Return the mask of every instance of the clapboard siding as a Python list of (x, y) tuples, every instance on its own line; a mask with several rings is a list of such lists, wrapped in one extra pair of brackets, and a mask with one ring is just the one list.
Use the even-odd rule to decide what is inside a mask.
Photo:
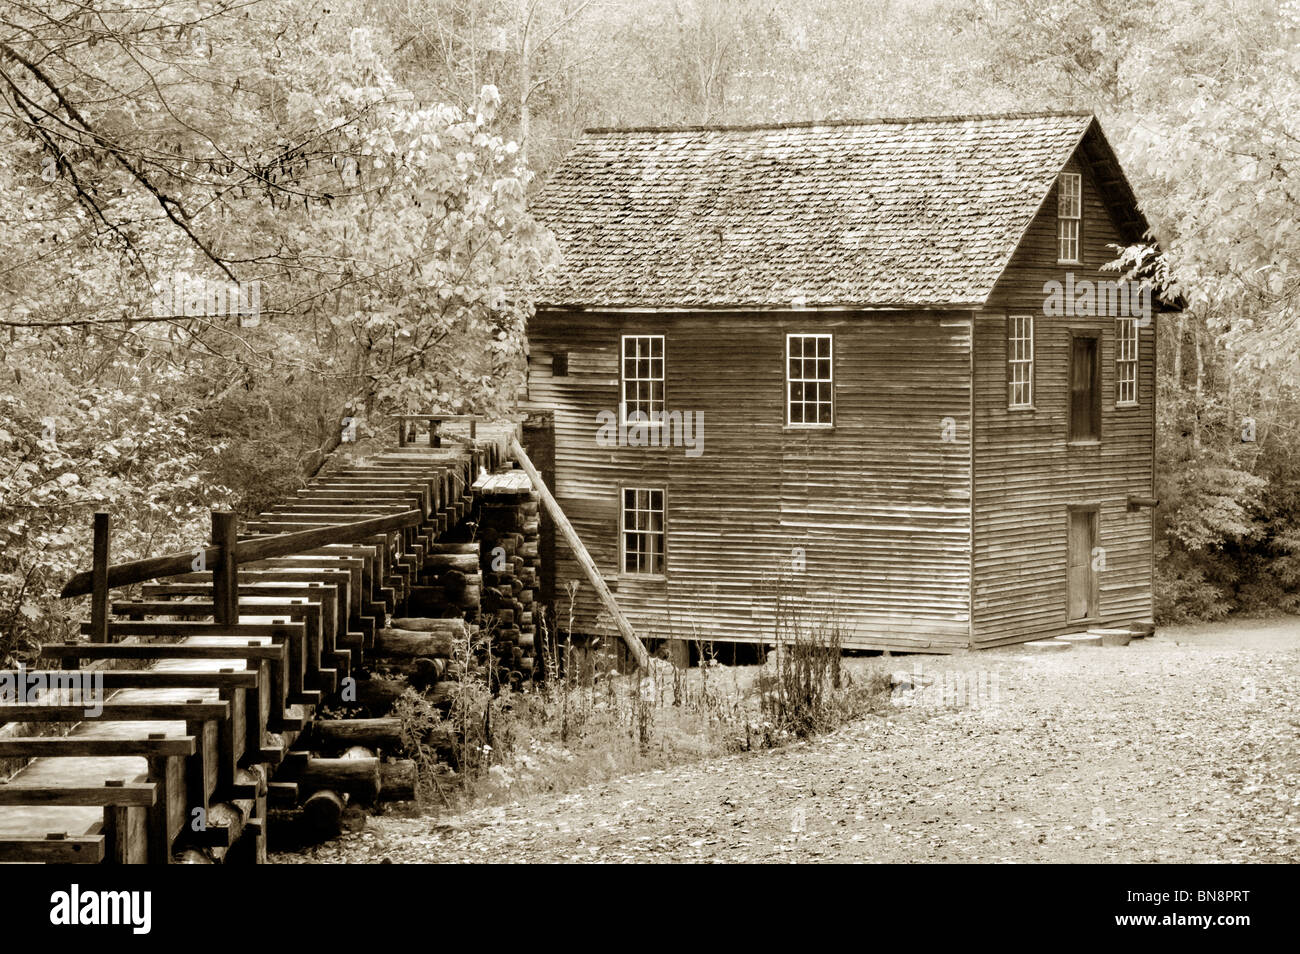
[[(975, 324), (974, 572), (973, 633), (975, 646), (1080, 628), (1067, 624), (1067, 508), (1072, 504), (1099, 504), (1098, 544), (1105, 552), (1105, 568), (1099, 572), (1100, 621), (1114, 623), (1151, 617), (1151, 510), (1127, 511), (1127, 497), (1153, 493), (1154, 321), (1139, 330), (1138, 407), (1115, 407), (1115, 323), (1113, 317), (1045, 316), (1045, 282), (1064, 281), (1068, 270), (1078, 279), (1116, 280), (1117, 273), (1100, 269), (1116, 255), (1107, 245), (1123, 244), (1100, 198), (1091, 170), (1077, 157), (1066, 169), (1083, 173), (1083, 265), (1057, 265), (1056, 188), (1052, 190)], [(1102, 402), (1101, 439), (1099, 446), (1066, 446), (1070, 329), (1092, 329), (1100, 333)], [(1035, 410), (1007, 410), (1005, 322), (1008, 314), (1035, 315)]]
[[(530, 325), (529, 403), (555, 411), (556, 496), (635, 626), (648, 636), (753, 641), (771, 638), (774, 622), (771, 583), (800, 547), (807, 569), (796, 579), (811, 604), (837, 613), (853, 647), (946, 650), (968, 645), (970, 621), (970, 313), (782, 312), (637, 314), (540, 310)], [(667, 409), (703, 413), (703, 454), (690, 459), (683, 448), (599, 447), (597, 413), (616, 410), (622, 334), (665, 335)], [(832, 431), (785, 428), (785, 333), (833, 333), (836, 409)], [(665, 488), (668, 566), (666, 579), (645, 579), (618, 572), (619, 487), (626, 485)], [(598, 628), (599, 605), (589, 585), (580, 584), (574, 629), (589, 632)], [(568, 616), (563, 583), (583, 576), (567, 550), (557, 543), (559, 616)], [(568, 354), (568, 376), (551, 375), (555, 353)]]

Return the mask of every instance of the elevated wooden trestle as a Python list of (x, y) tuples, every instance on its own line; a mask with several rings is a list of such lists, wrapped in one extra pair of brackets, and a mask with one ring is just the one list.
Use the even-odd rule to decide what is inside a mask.
[[(0, 760), (28, 760), (7, 782), (0, 782), (0, 862), (168, 862), (179, 860), (263, 860), (269, 795), (276, 768), (299, 762), (292, 787), (305, 798), (316, 788), (347, 787), (352, 776), (377, 789), (383, 774), (366, 759), (353, 768), (291, 750), (322, 704), (335, 699), (351, 674), (362, 665), (391, 614), (403, 609), (439, 538), (471, 514), (475, 479), (505, 463), (516, 426), (427, 416), (401, 418), (398, 444), (363, 461), (329, 470), (237, 532), (233, 514), (214, 513), (212, 539), (188, 553), (110, 565), (108, 516), (96, 514), (96, 566), (68, 581), (63, 596), (92, 595), (91, 619), (81, 626), (85, 641), (44, 645), (39, 670), (5, 673), (9, 678), (70, 676), (102, 681), (102, 692), (85, 699), (76, 691), (0, 703)], [(113, 600), (110, 589), (143, 583), (138, 600)], [(416, 439), (415, 425), (427, 422), (427, 441)]]

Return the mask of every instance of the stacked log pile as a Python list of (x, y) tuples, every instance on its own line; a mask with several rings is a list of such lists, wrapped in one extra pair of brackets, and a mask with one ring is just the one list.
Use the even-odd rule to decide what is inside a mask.
[(420, 573), (418, 584), (412, 587), (408, 600), (408, 614), (413, 617), (464, 618), (472, 622), (477, 621), (480, 608), (483, 583), (479, 562), (479, 544), (471, 542), (438, 542), (431, 545)]
[(483, 626), (493, 632), (493, 650), (503, 679), (517, 685), (539, 674), (536, 664), (537, 630), (536, 626), (540, 560), (539, 497), (522, 471), (513, 470), (487, 476), (476, 486), (480, 496), (479, 528)]
[[(352, 704), (373, 714), (362, 718), (318, 719), (278, 771), (270, 792), (277, 847), (288, 848), (339, 835), (380, 802), (414, 800), (418, 775), (416, 761), (406, 757), (400, 718), (388, 714), (407, 687), (419, 690), (427, 702), (445, 711), (451, 707), (457, 683), (448, 679), (455, 657), (465, 658), (465, 648), (474, 642), (478, 628), (463, 619), (398, 617), (376, 631), (374, 646), (367, 652), (371, 665), (368, 678), (357, 678)], [(454, 742), (449, 730), (421, 741), (444, 759), (450, 755)]]

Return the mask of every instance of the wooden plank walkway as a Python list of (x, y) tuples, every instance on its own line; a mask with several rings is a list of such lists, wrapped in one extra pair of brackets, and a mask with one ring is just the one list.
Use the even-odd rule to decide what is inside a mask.
[[(202, 572), (176, 572), (193, 554), (107, 567), (107, 520), (103, 520), (104, 565), (93, 573), (96, 609), (82, 629), (89, 641), (44, 646), (40, 673), (87, 680), (86, 693), (52, 689), (41, 698), (0, 702), (0, 758), (30, 759), (8, 781), (0, 782), (0, 862), (165, 863), (200, 850), (206, 860), (263, 860), (268, 781), (320, 706), (338, 692), (348, 674), (361, 664), (388, 615), (403, 606), (433, 543), (470, 513), (476, 478), (502, 465), (516, 425), (464, 423), (430, 427), (428, 446), (413, 442), (408, 417), (396, 447), (323, 473), (294, 495), (250, 521), (228, 549), (222, 542), (218, 514)], [(125, 576), (142, 585), (139, 599), (108, 601), (108, 586)], [(353, 525), (378, 518), (383, 526), (357, 540)], [(92, 585), (79, 573), (65, 591), (87, 592)], [(287, 540), (304, 544), (283, 553)]]

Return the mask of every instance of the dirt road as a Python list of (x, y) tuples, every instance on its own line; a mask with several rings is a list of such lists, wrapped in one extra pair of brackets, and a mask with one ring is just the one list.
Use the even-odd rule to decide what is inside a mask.
[[(628, 777), (574, 792), (446, 818), (375, 818), (365, 830), (301, 855), (277, 856), (278, 861), (509, 862), (979, 861), (1134, 862), (1300, 862), (1300, 619), (1170, 629), (1124, 648), (1083, 648), (1038, 656), (1017, 649), (920, 661), (938, 685), (965, 688), (965, 704), (929, 697), (811, 742)], [(918, 657), (893, 659), (895, 670), (911, 670)]]

